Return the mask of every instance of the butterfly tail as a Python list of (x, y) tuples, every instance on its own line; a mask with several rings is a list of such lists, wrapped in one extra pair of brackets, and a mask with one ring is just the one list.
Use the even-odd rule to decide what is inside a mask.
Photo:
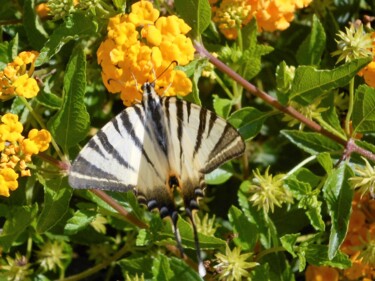
[(181, 256), (182, 259), (184, 255), (184, 254), (181, 237), (177, 226), (178, 216), (178, 215), (177, 211), (174, 211), (171, 216), (172, 224), (172, 226), (176, 241), (177, 245), (178, 250), (179, 249)]
[(194, 238), (195, 245), (197, 257), (198, 265), (198, 271), (201, 277), (204, 277), (206, 274), (206, 270), (204, 266), (201, 254), (200, 245), (199, 240), (198, 233), (195, 222), (193, 217), (192, 212), (189, 208), (186, 208), (186, 213), (190, 220), (193, 228)]

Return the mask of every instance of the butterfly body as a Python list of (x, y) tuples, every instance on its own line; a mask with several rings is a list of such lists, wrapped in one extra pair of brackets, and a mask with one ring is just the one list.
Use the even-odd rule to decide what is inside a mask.
[[(144, 83), (143, 88), (143, 99), (141, 104), (137, 104), (124, 110), (109, 122), (86, 144), (73, 163), (69, 172), (69, 182), (72, 187), (83, 189), (91, 188), (116, 191), (123, 191), (133, 190), (141, 203), (145, 203), (149, 209), (159, 208), (161, 217), (171, 216), (175, 228), (178, 216), (174, 197), (174, 188), (179, 191), (184, 203), (186, 212), (192, 221), (191, 211), (198, 208), (197, 198), (203, 196), (204, 182), (204, 174), (212, 171), (226, 161), (238, 156), (244, 152), (245, 146), (241, 136), (229, 123), (212, 112), (196, 105), (179, 99), (175, 97), (160, 97), (156, 94), (153, 83)], [(178, 229), (175, 229), (176, 237), (179, 241)]]

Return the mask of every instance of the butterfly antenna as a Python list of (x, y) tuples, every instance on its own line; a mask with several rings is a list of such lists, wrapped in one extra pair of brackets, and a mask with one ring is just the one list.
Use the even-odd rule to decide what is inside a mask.
[(177, 245), (178, 250), (179, 249), (181, 256), (182, 259), (184, 255), (184, 254), (183, 250), (181, 237), (177, 226), (178, 216), (177, 210), (176, 212), (175, 210), (171, 216), (172, 223), (172, 227), (175, 237)]
[(192, 213), (190, 209), (186, 208), (186, 212), (191, 222), (193, 229), (195, 246), (196, 250), (198, 265), (198, 270), (201, 277), (204, 277), (206, 274), (206, 269), (205, 269), (201, 255), (200, 246), (197, 229), (193, 217)]
[(157, 77), (155, 73), (154, 74), (156, 78), (150, 83), (153, 83), (167, 71), (172, 65), (172, 64), (176, 64), (174, 65), (178, 66), (178, 62), (175, 60), (171, 62), (168, 66), (169, 67), (166, 67)]

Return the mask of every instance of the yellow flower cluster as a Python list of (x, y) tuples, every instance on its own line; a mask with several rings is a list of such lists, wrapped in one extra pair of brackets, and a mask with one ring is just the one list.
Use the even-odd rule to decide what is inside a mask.
[(183, 66), (187, 64), (193, 59), (195, 50), (191, 40), (185, 35), (192, 29), (182, 20), (175, 16), (159, 17), (159, 11), (153, 8), (152, 3), (145, 1), (139, 1), (131, 6), (131, 13), (118, 15), (110, 19), (107, 30), (108, 34), (107, 38), (100, 46), (97, 52), (98, 62), (102, 68), (102, 80), (110, 93), (120, 93), (124, 104), (128, 106), (141, 99), (139, 88), (143, 83), (152, 81), (157, 77), (155, 89), (159, 95), (185, 95), (192, 91), (192, 84), (183, 71), (174, 69), (174, 61)]
[(288, 28), (290, 23), (294, 18), (294, 12), (298, 9), (308, 6), (313, 0), (222, 0), (218, 6), (213, 5), (218, 1), (210, 1), (212, 6), (213, 15), (213, 21), (217, 23), (220, 30), (228, 40), (237, 38), (238, 30), (248, 23), (253, 18), (255, 18), (257, 22), (259, 30), (269, 31), (284, 30)]
[(223, 0), (218, 7), (212, 6), (213, 17), (213, 21), (216, 22), (220, 30), (224, 35), (228, 39), (233, 39), (237, 38), (238, 33), (238, 29), (245, 25), (250, 21), (253, 16), (253, 10), (250, 1), (238, 0)]
[(306, 271), (306, 281), (325, 280), (361, 280), (366, 281), (375, 280), (375, 264), (372, 262), (375, 258), (373, 254), (373, 248), (369, 250), (373, 246), (375, 239), (375, 202), (368, 193), (364, 195), (359, 190), (355, 194), (352, 204), (352, 212), (347, 235), (340, 249), (351, 258), (352, 264), (350, 268), (343, 270), (327, 267), (309, 266)]
[(27, 98), (31, 98), (36, 96), (39, 91), (39, 87), (36, 80), (32, 76), (34, 72), (34, 64), (37, 57), (39, 53), (34, 51), (28, 52), (22, 52), (15, 58), (13, 62), (8, 63), (4, 70), (0, 72), (0, 100), (6, 100), (11, 98), (15, 96), (21, 96)]
[(360, 76), (363, 76), (364, 79), (367, 85), (368, 85), (375, 88), (375, 31), (374, 33), (373, 31), (371, 36), (373, 40), (372, 47), (373, 61), (371, 62), (357, 74)]
[(1, 117), (0, 130), (0, 195), (8, 197), (10, 195), (9, 192), (15, 190), (18, 186), (17, 180), (20, 172), (20, 176), (30, 176), (30, 171), (26, 165), (31, 162), (31, 156), (47, 150), (51, 141), (51, 135), (47, 130), (41, 129), (43, 130), (32, 129), (28, 134), (28, 138), (22, 137), (23, 126), (18, 120), (18, 116), (11, 113), (7, 113)]

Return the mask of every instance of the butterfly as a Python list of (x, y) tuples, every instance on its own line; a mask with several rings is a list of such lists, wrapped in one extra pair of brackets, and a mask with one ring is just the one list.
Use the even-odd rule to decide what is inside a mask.
[(194, 234), (200, 274), (204, 276), (205, 270), (201, 259), (197, 232), (192, 213), (199, 208), (198, 199), (204, 195), (205, 182), (204, 175), (212, 171), (225, 162), (241, 155), (245, 149), (245, 144), (239, 132), (225, 120), (208, 110), (192, 103), (173, 97), (159, 97), (154, 89), (154, 83), (148, 82), (142, 85), (143, 98), (141, 103), (128, 107), (106, 124), (86, 145), (80, 152), (72, 164), (69, 171), (69, 183), (73, 188), (82, 189), (97, 189), (123, 192), (132, 190), (140, 202), (146, 204), (149, 210), (158, 209), (161, 217), (170, 217), (178, 247), (182, 253), (182, 243), (177, 227), (178, 214), (174, 196), (175, 189), (179, 192), (184, 204), (186, 214), (192, 223)]

